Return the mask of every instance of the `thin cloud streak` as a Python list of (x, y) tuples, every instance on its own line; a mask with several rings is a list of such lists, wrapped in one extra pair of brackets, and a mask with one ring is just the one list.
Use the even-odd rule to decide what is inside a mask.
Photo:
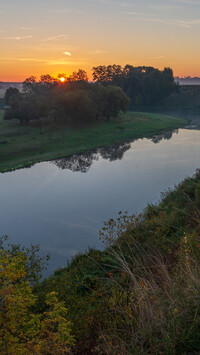
[(92, 55), (103, 54), (108, 52), (101, 50), (97, 49), (89, 52), (87, 52), (87, 54)]
[(33, 37), (34, 36), (31, 35), (27, 36), (12, 36), (8, 37), (10, 36), (6, 37), (1, 37), (1, 39), (8, 40), (15, 40), (19, 41), (17, 40), (29, 39)]
[(74, 13), (72, 14), (81, 14), (85, 12), (84, 10), (75, 9), (69, 8), (66, 9), (66, 8), (62, 9), (56, 9), (47, 11), (47, 13), (51, 14), (55, 14), (59, 15), (59, 14), (61, 15), (70, 14)]
[(189, 5), (193, 4), (196, 5), (200, 5), (200, 4), (199, 0), (170, 0), (173, 2), (179, 3), (180, 4), (184, 4), (182, 5), (186, 4), (190, 4)]
[(62, 60), (48, 60), (46, 63), (46, 65), (54, 66), (55, 65), (82, 65), (86, 63), (84, 62), (78, 61), (80, 62), (68, 61), (64, 60), (60, 59)]
[(50, 36), (46, 38), (44, 38), (40, 40), (41, 42), (46, 41), (44, 42), (48, 41), (52, 41), (63, 40), (67, 40), (68, 38), (68, 36), (64, 34), (58, 34), (60, 35)]
[(143, 16), (148, 17), (149, 16), (153, 16), (153, 14), (149, 13), (138, 12), (134, 11), (124, 11), (123, 13), (128, 15), (139, 16)]
[[(191, 27), (196, 25), (200, 25), (200, 19), (186, 20), (181, 20), (165, 19), (153, 17), (152, 14), (147, 13), (143, 13), (131, 11), (124, 11), (123, 13), (126, 15), (133, 16), (134, 18), (134, 20), (140, 21), (145, 21), (156, 22), (171, 25), (179, 26), (187, 28), (191, 28)], [(138, 17), (135, 16), (140, 16)]]
[(34, 28), (32, 27), (21, 27), (18, 29), (23, 30), (34, 30)]
[(161, 55), (159, 56), (154, 56), (150, 58), (152, 59), (162, 59), (166, 57)]
[(25, 58), (20, 58), (17, 60), (24, 62), (36, 62), (45, 63), (43, 64), (51, 66), (58, 65), (82, 65), (86, 63), (83, 61), (68, 61), (64, 59), (57, 59), (33, 58), (27, 58), (23, 57)]
[(105, 53), (105, 51), (99, 50), (98, 49), (96, 50), (95, 51), (96, 54), (100, 54)]

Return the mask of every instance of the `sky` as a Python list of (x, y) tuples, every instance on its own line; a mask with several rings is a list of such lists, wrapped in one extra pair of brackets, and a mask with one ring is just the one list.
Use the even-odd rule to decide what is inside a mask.
[(136, 66), (140, 65), (153, 66), (159, 69), (166, 67), (172, 67), (175, 76), (200, 76), (200, 47), (199, 43), (200, 27), (200, 0), (54, 0), (0, 0), (0, 81), (22, 81), (32, 75), (39, 77), (42, 74), (49, 74), (55, 76), (59, 73), (64, 73), (68, 75), (80, 68), (86, 70), (91, 78), (92, 67), (99, 65), (119, 64), (123, 66), (129, 64)]

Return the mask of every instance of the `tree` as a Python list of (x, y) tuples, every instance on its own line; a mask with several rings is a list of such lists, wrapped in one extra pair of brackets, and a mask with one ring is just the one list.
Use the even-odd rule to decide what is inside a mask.
[(126, 112), (126, 110), (129, 104), (130, 104), (130, 100), (120, 87), (114, 86), (109, 86), (106, 88), (104, 88), (103, 103), (102, 112), (104, 116), (108, 120), (112, 117), (117, 117), (120, 111)]
[(69, 350), (69, 346), (73, 344), (74, 340), (70, 333), (70, 325), (66, 318), (67, 312), (63, 302), (58, 302), (56, 293), (52, 292), (46, 295), (46, 301), (45, 312), (41, 313), (37, 313), (34, 309), (37, 299), (33, 292), (32, 282), (37, 282), (40, 276), (38, 272), (41, 270), (41, 259), (37, 257), (35, 253), (38, 249), (25, 249), (15, 245), (4, 248), (2, 238), (0, 244), (0, 302), (1, 306), (0, 313), (0, 354), (53, 354), (57, 353), (62, 354), (66, 354)]
[(84, 122), (85, 121), (89, 121), (95, 118), (95, 107), (86, 90), (74, 89), (75, 90), (70, 90), (63, 92), (59, 92), (56, 99), (56, 106), (59, 111), (59, 115), (63, 122), (64, 121), (80, 121)]
[(26, 78), (24, 82), (23, 83), (23, 91), (28, 94), (31, 93), (35, 92), (34, 88), (35, 90), (37, 86), (36, 83), (36, 78), (35, 76), (31, 76), (27, 78)]
[(56, 79), (50, 75), (48, 74), (44, 75), (41, 75), (40, 79), (40, 83), (42, 83), (48, 86), (50, 86), (57, 81), (56, 80)]
[(11, 105), (11, 101), (13, 101), (13, 99), (18, 98), (20, 94), (18, 89), (16, 88), (11, 87), (7, 89), (5, 93), (5, 104), (7, 105)]
[(5, 97), (5, 104), (10, 107), (6, 109), (4, 115), (4, 119), (8, 120), (11, 119), (16, 118), (17, 114), (17, 112), (19, 109), (21, 103), (22, 97), (18, 89), (10, 87), (10, 88), (6, 90)]
[(81, 69), (80, 68), (77, 72), (73, 72), (68, 78), (68, 81), (71, 82), (88, 82), (88, 77), (87, 72)]
[(108, 81), (107, 68), (104, 64), (103, 66), (101, 65), (102, 66), (93, 67), (93, 80), (98, 83), (106, 85)]
[(177, 90), (177, 86), (174, 82), (173, 72), (170, 68), (166, 68), (162, 71), (152, 67), (141, 66), (135, 67), (131, 65), (127, 65), (123, 68), (119, 65), (113, 64), (115, 65), (102, 66), (98, 66), (93, 68), (93, 80), (97, 83), (107, 86), (113, 85), (118, 86), (123, 89), (125, 93), (129, 96), (132, 102), (132, 107), (139, 106), (143, 107), (148, 108), (161, 104), (162, 100), (168, 96), (173, 92)]

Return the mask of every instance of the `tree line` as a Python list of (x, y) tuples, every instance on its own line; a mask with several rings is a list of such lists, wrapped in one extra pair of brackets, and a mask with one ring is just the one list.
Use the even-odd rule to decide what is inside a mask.
[(123, 67), (119, 65), (111, 65), (105, 66), (98, 66), (93, 68), (93, 80), (105, 86), (112, 85), (116, 85), (122, 88), (123, 91), (128, 95), (131, 100), (131, 108), (136, 109), (148, 109), (150, 110), (158, 105), (161, 106), (164, 100), (172, 93), (178, 91), (179, 87), (175, 82), (172, 69), (167, 67), (163, 70), (159, 70), (155, 68), (147, 66), (142, 66), (134, 67), (131, 65), (127, 65)]
[(23, 91), (21, 92), (15, 88), (8, 88), (5, 95), (5, 102), (7, 106), (5, 114), (5, 119), (17, 118), (20, 122), (25, 123), (34, 121), (41, 125), (50, 122), (82, 122), (95, 120), (104, 118), (108, 120), (112, 117), (117, 117), (120, 111), (125, 112), (128, 107), (132, 109), (139, 110), (143, 108), (152, 108), (159, 104), (172, 93), (178, 90), (177, 84), (175, 84), (172, 70), (168, 67), (161, 71), (152, 67), (134, 67), (128, 64), (123, 68), (119, 65), (110, 65), (106, 66), (98, 66), (93, 68), (93, 81), (89, 82), (87, 72), (81, 69), (73, 73), (68, 77), (64, 74), (60, 73), (56, 79), (49, 74), (41, 76), (39, 81), (33, 76), (26, 79), (23, 84)]
[[(97, 83), (91, 83), (88, 81), (87, 72), (80, 70), (67, 78), (64, 74), (60, 74), (57, 79), (49, 75), (42, 75), (37, 83), (35, 76), (32, 76), (26, 79), (23, 84), (23, 92), (19, 92), (19, 89), (10, 88), (6, 91), (5, 98), (5, 102), (8, 107), (5, 113), (5, 119), (10, 119), (14, 118), (18, 119), (23, 123), (31, 121), (42, 121), (44, 122), (51, 121), (59, 123), (89, 121), (106, 118), (104, 119), (108, 120), (112, 117), (117, 117), (120, 111), (125, 112), (130, 102), (130, 100), (120, 87), (112, 85), (104, 86)], [(61, 83), (60, 78), (63, 78), (65, 81)]]

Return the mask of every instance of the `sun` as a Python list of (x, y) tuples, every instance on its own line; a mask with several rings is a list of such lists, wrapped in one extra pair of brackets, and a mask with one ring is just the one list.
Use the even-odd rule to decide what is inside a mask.
[(61, 82), (65, 82), (66, 79), (63, 77), (61, 77), (60, 80)]

